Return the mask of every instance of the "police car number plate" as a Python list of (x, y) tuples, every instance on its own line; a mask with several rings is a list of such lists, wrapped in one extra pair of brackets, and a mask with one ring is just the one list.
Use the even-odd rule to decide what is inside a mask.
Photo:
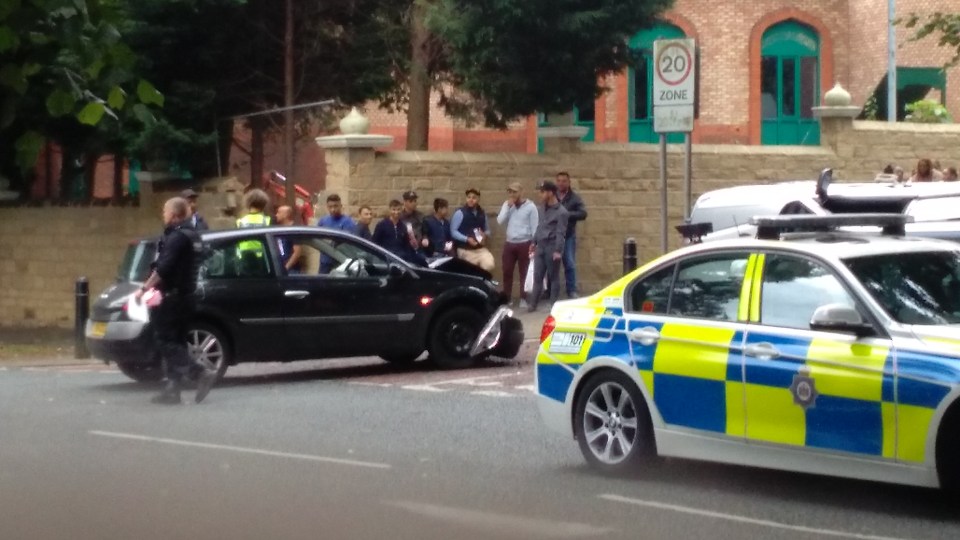
[(579, 353), (586, 338), (586, 333), (554, 332), (549, 350), (550, 353), (571, 354)]

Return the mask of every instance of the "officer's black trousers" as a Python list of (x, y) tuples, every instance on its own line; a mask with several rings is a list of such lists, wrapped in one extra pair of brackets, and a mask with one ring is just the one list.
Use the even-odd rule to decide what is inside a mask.
[(195, 366), (187, 347), (187, 333), (194, 316), (195, 306), (192, 298), (177, 294), (165, 294), (160, 305), (150, 310), (150, 320), (154, 333), (155, 345), (163, 360), (167, 378), (173, 381), (181, 381), (188, 378)]

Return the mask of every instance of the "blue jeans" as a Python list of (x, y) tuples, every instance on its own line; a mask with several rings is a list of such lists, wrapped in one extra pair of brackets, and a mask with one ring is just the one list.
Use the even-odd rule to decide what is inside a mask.
[(576, 251), (576, 237), (574, 233), (566, 237), (562, 260), (566, 285), (566, 292), (568, 297), (572, 297), (577, 291), (576, 271), (575, 267)]

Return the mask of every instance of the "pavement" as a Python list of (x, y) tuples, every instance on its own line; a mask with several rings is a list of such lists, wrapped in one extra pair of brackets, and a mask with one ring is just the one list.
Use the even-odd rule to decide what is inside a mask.
[(599, 476), (586, 466), (575, 442), (546, 430), (538, 416), (531, 384), (536, 338), (527, 343), (515, 361), (491, 361), (467, 371), (433, 371), (425, 361), (405, 369), (374, 359), (240, 365), (231, 369), (202, 405), (161, 406), (148, 403), (157, 387), (132, 383), (108, 365), (0, 367), (0, 537), (4, 539), (166, 539), (170, 538), (307, 539), (642, 538), (646, 539), (839, 538), (957, 538), (960, 534), (957, 500), (932, 490), (670, 459), (653, 460), (642, 472), (622, 477)]

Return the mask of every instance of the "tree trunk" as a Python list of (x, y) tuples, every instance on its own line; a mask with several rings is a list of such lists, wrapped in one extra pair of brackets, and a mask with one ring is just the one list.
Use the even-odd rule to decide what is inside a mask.
[(425, 25), (426, 9), (425, 0), (415, 0), (412, 8), (411, 21), (411, 62), (409, 78), (409, 102), (407, 114), (407, 133), (406, 150), (428, 150), (429, 131), (430, 79), (429, 74), (430, 52), (428, 47), (429, 33)]
[[(294, 104), (294, 47), (293, 0), (286, 0), (286, 8), (284, 46), (284, 102), (286, 108), (284, 112), (284, 173), (287, 179), (285, 186), (285, 204), (296, 210), (296, 193), (294, 188), (295, 176), (294, 149), (294, 116), (292, 108)], [(298, 218), (299, 212), (293, 211), (295, 224), (301, 222)]]
[(250, 120), (251, 138), (250, 183), (250, 188), (263, 188), (264, 162), (264, 134), (265, 126), (255, 120)]

